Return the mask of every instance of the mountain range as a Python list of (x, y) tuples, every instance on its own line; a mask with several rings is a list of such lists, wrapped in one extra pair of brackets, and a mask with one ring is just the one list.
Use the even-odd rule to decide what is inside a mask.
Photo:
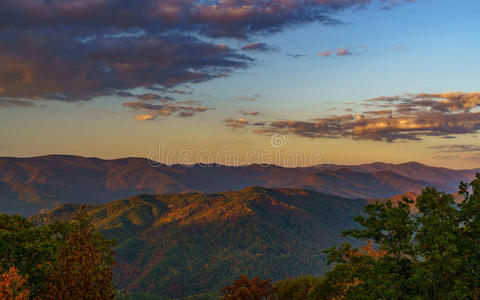
[[(212, 298), (217, 299), (221, 288), (228, 285), (242, 274), (270, 278), (274, 281), (301, 275), (322, 275), (326, 270), (326, 256), (321, 250), (342, 243), (341, 230), (356, 227), (352, 217), (360, 213), (367, 201), (359, 199), (349, 199), (301, 189), (270, 189), (258, 187), (249, 187), (239, 191), (208, 194), (200, 193), (190, 193), (163, 195), (141, 195), (104, 204), (86, 206), (93, 223), (107, 237), (117, 240), (115, 280), (116, 286), (129, 292), (129, 299), (166, 299), (192, 297)], [(37, 224), (72, 219), (79, 204), (64, 204), (47, 213), (30, 217)]]
[(24, 158), (0, 157), (0, 212), (9, 213), (17, 213), (28, 216), (49, 210), (66, 203), (99, 204), (140, 194), (158, 194), (195, 192), (212, 193), (240, 189), (251, 186), (259, 186), (277, 188), (301, 188), (349, 198), (387, 198), (407, 192), (419, 192), (423, 187), (432, 186), (448, 192), (455, 192), (460, 181), (468, 181), (474, 177), (476, 169), (458, 170), (428, 166), (414, 162), (399, 164), (376, 163), (357, 165), (328, 165), (300, 168), (288, 168), (272, 165), (253, 165), (234, 167), (218, 165), (206, 166), (200, 164), (189, 166), (173, 165), (169, 166), (160, 164), (154, 167), (145, 158), (128, 158), (109, 160), (63, 155), (50, 155), (40, 157)]

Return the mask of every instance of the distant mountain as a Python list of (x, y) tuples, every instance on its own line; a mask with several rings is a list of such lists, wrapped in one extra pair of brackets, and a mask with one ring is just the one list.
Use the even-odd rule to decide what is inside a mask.
[[(321, 250), (342, 243), (341, 230), (355, 227), (353, 217), (359, 214), (366, 203), (364, 200), (343, 198), (300, 189), (269, 189), (257, 187), (251, 187), (235, 192), (227, 192), (211, 194), (193, 193), (165, 195), (143, 195), (99, 205), (88, 206), (87, 208), (95, 226), (107, 236), (118, 240), (117, 256), (118, 266), (115, 272), (115, 279), (119, 287), (134, 292), (139, 299), (146, 299), (147, 295), (174, 298), (203, 294), (214, 295), (242, 274), (256, 275), (276, 280), (308, 274), (320, 275), (326, 271), (325, 256)], [(61, 206), (45, 214), (31, 217), (37, 223), (45, 223), (57, 220), (70, 220), (79, 206), (70, 204)]]
[(337, 169), (348, 168), (356, 172), (369, 173), (381, 171), (390, 171), (411, 179), (429, 182), (431, 185), (448, 190), (454, 189), (456, 191), (460, 181), (470, 179), (472, 179), (478, 169), (458, 170), (454, 170), (446, 168), (437, 167), (433, 167), (421, 164), (417, 162), (410, 162), (398, 164), (394, 164), (375, 162), (376, 163), (346, 166), (338, 165), (329, 165), (323, 166), (324, 169), (339, 170)]
[(313, 190), (349, 198), (387, 198), (406, 192), (419, 192), (424, 186), (433, 186), (449, 192), (455, 192), (460, 181), (473, 179), (475, 170), (454, 170), (432, 167), (416, 163), (394, 164), (377, 163), (354, 166), (327, 165), (318, 167), (298, 168), (284, 168), (277, 166), (252, 165), (241, 167), (213, 166), (207, 167), (200, 165), (188, 167), (177, 165), (152, 167), (145, 158), (132, 158), (106, 160), (73, 156), (52, 155), (32, 158), (0, 158), (0, 212), (30, 215), (67, 203), (103, 203), (140, 194), (154, 194), (192, 192), (204, 192), (209, 193), (240, 189), (250, 186), (301, 188)]

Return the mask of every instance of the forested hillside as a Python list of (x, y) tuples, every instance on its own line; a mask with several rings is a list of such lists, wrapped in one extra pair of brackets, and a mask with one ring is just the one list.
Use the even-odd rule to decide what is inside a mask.
[[(116, 282), (120, 288), (131, 291), (177, 298), (191, 295), (208, 294), (218, 294), (220, 289), (242, 274), (265, 276), (276, 280), (308, 274), (321, 275), (326, 271), (326, 257), (321, 250), (342, 242), (341, 229), (355, 227), (353, 216), (358, 215), (367, 202), (363, 200), (347, 199), (299, 189), (271, 189), (252, 187), (240, 191), (211, 194), (194, 193), (165, 195), (142, 195), (101, 205), (87, 206), (88, 211), (94, 223), (107, 237), (118, 241), (117, 256)], [(64, 205), (49, 212), (32, 218), (38, 224), (63, 219), (70, 219), (78, 205)]]

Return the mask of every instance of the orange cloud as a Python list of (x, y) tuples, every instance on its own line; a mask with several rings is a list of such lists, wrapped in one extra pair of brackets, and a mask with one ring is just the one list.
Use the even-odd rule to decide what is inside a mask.
[(179, 117), (185, 118), (194, 116), (197, 113), (205, 112), (208, 108), (202, 105), (198, 102), (192, 100), (182, 101), (176, 101), (168, 99), (154, 97), (154, 96), (149, 95), (144, 97), (140, 97), (141, 101), (129, 102), (123, 103), (123, 106), (131, 109), (136, 112), (139, 111), (143, 113), (135, 117), (138, 121), (153, 120), (159, 117), (167, 117), (175, 114)]
[(152, 120), (155, 118), (153, 115), (145, 114), (147, 115), (139, 115), (135, 116), (135, 119), (139, 121)]
[(326, 57), (330, 57), (332, 53), (331, 51), (323, 51), (325, 52), (320, 52), (316, 55), (321, 57), (323, 56)]
[(322, 57), (330, 57), (335, 55), (340, 57), (343, 56), (349, 56), (355, 54), (351, 49), (345, 48), (338, 48), (340, 49), (331, 50), (320, 52), (317, 55), (317, 56)]
[(265, 124), (242, 124), (247, 125), (261, 127), (254, 130), (255, 133), (274, 133), (291, 134), (313, 138), (332, 138), (349, 137), (355, 139), (362, 139), (392, 142), (398, 140), (418, 140), (425, 136), (452, 137), (456, 135), (473, 134), (480, 130), (480, 93), (449, 92), (434, 94), (420, 94), (390, 97), (381, 97), (365, 100), (366, 107), (377, 106), (390, 109), (376, 110), (370, 110), (354, 114), (328, 116), (305, 121), (297, 120), (275, 121)]
[(242, 128), (249, 124), (249, 123), (250, 122), (245, 119), (242, 118), (238, 119), (225, 119), (226, 126), (232, 127), (235, 128)]

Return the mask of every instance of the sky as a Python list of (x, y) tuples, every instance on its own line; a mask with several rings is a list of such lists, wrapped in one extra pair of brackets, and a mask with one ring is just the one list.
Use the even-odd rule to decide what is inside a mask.
[(379, 161), (397, 163), (412, 161), (458, 169), (480, 167), (480, 144), (477, 137), (480, 126), (480, 61), (477, 56), (480, 45), (480, 3), (475, 0), (223, 0), (3, 0), (0, 5), (0, 156), (27, 157), (50, 154), (68, 154), (106, 158), (147, 157), (167, 163), (217, 162), (226, 164), (273, 163), (286, 166), (301, 166), (327, 163), (356, 164)]

